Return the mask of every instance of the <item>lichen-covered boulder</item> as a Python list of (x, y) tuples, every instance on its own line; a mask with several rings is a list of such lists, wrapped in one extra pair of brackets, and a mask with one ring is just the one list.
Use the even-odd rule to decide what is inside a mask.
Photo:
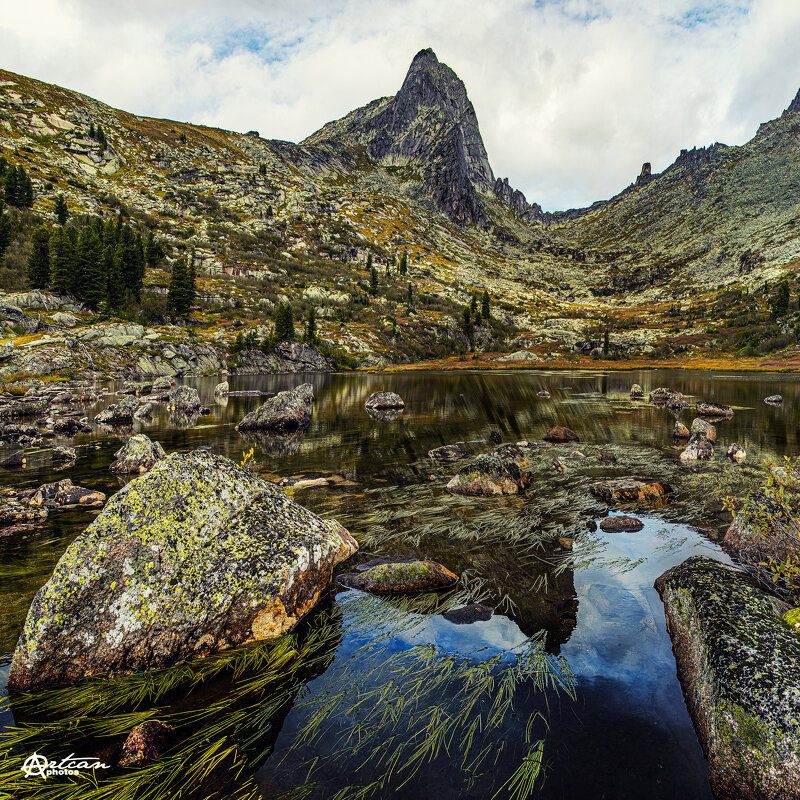
[(705, 434), (701, 433), (693, 433), (690, 438), (686, 448), (681, 452), (679, 458), (683, 462), (712, 459), (714, 452), (714, 448), (712, 443), (705, 438)]
[(229, 391), (229, 383), (227, 380), (216, 385), (214, 389), (214, 397), (224, 397), (228, 395)]
[(338, 580), (346, 586), (376, 594), (388, 595), (440, 590), (454, 586), (458, 581), (458, 576), (437, 562), (430, 560), (409, 561), (382, 563), (360, 573), (347, 573), (339, 576)]
[(393, 392), (386, 392), (384, 391), (372, 393), (365, 403), (366, 410), (390, 410), (403, 409), (405, 406), (403, 399), (397, 394)]
[(69, 685), (88, 677), (157, 669), (252, 641), (276, 637), (288, 631), (314, 606), (330, 582), (334, 566), (358, 549), (350, 534), (333, 520), (323, 520), (290, 500), (280, 489), (222, 457), (200, 450), (169, 456), (115, 494), (98, 517), (66, 550), (49, 580), (35, 596), (12, 660), (8, 685), (14, 691)]
[(246, 415), (237, 426), (237, 430), (248, 430), (267, 429), (284, 431), (306, 427), (309, 423), (314, 395), (313, 386), (307, 382), (289, 390), (283, 391), (270, 398), (258, 408)]
[(452, 444), (438, 447), (428, 451), (428, 457), (434, 460), (443, 461), (448, 461), (457, 460), (466, 456), (466, 452), (459, 444)]
[(700, 416), (726, 418), (734, 417), (734, 410), (729, 406), (711, 402), (697, 401), (696, 406), (696, 413)]
[(728, 447), (727, 456), (732, 460), (738, 462), (744, 461), (746, 458), (746, 450), (742, 446), (737, 443), (733, 443)]
[(702, 436), (708, 441), (714, 443), (717, 441), (717, 434), (716, 427), (705, 420), (698, 417), (692, 421), (690, 429), (690, 435), (697, 435)]
[(128, 439), (121, 449), (115, 452), (115, 461), (109, 466), (109, 471), (116, 474), (143, 473), (152, 468), (156, 462), (166, 458), (166, 454), (159, 442), (152, 441), (149, 437), (143, 434), (136, 434)]
[(669, 484), (644, 478), (630, 477), (601, 481), (590, 486), (590, 492), (597, 497), (611, 505), (618, 505), (630, 503), (656, 507), (665, 505), (667, 501), (667, 496), (672, 490)]
[(644, 392), (640, 384), (632, 384), (630, 391), (630, 395), (631, 399), (640, 399), (644, 397)]
[(745, 573), (705, 557), (695, 556), (657, 578), (655, 586), (662, 599), (684, 696), (709, 764), (710, 785), (717, 800), (798, 800), (800, 796), (800, 645), (800, 636), (783, 623), (781, 604), (751, 582)]
[(153, 410), (153, 406), (152, 402), (144, 402), (134, 413), (134, 419), (147, 421), (151, 419)]
[(554, 426), (543, 436), (543, 440), (552, 443), (566, 443), (579, 441), (579, 438), (575, 432), (570, 429), (563, 426)]
[(505, 444), (486, 454), (479, 456), (459, 470), (457, 474), (449, 481), (446, 488), (450, 493), (474, 496), (489, 496), (517, 494), (529, 485), (530, 479), (527, 470), (530, 464), (528, 458), (520, 448), (512, 444)]
[(139, 405), (139, 400), (134, 396), (127, 396), (121, 400), (119, 404), (112, 404), (95, 416), (94, 421), (97, 423), (115, 426), (116, 425), (130, 425), (133, 421), (133, 416)]
[(202, 405), (197, 389), (184, 385), (176, 387), (169, 392), (167, 402), (169, 410), (185, 414), (189, 414), (199, 411)]

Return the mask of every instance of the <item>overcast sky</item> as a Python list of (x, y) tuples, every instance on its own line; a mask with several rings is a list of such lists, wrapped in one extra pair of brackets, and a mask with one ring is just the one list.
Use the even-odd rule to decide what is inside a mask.
[(416, 51), (428, 46), (463, 79), (475, 107), (493, 170), (550, 211), (584, 204), (613, 195), (634, 179), (645, 160), (658, 172), (672, 162), (681, 148), (721, 141), (734, 145), (750, 139), (760, 122), (779, 115), (800, 87), (800, 0), (494, 0), (487, 2), (444, 0), (351, 0), (275, 2), (271, 0), (27, 0), (5, 4), (0, 15), (0, 66), (82, 92), (134, 113), (208, 124), (241, 131), (256, 129), (265, 137), (299, 141), (326, 123), (373, 99), (396, 92)]

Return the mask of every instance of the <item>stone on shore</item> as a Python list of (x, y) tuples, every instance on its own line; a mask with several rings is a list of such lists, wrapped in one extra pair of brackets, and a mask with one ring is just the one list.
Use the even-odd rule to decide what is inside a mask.
[(383, 391), (372, 393), (365, 402), (365, 409), (370, 410), (391, 410), (404, 409), (405, 404), (402, 398), (397, 394), (393, 392), (388, 392)]
[(517, 494), (529, 485), (529, 476), (526, 470), (529, 465), (528, 458), (518, 446), (510, 444), (505, 444), (486, 454), (479, 456), (459, 470), (446, 486), (447, 490), (452, 493), (473, 496), (489, 496)]
[(634, 503), (646, 506), (664, 506), (667, 502), (667, 496), (672, 490), (669, 484), (644, 478), (628, 477), (604, 481), (593, 484), (590, 488), (590, 493), (611, 505), (618, 505)]
[(341, 574), (338, 581), (348, 587), (376, 594), (389, 595), (439, 590), (452, 587), (458, 582), (458, 576), (437, 562), (429, 560), (382, 563), (362, 572)]
[(280, 489), (222, 457), (202, 450), (169, 456), (116, 493), (96, 520), (68, 547), (45, 586), (35, 596), (12, 660), (8, 685), (13, 692), (74, 684), (90, 677), (159, 669), (253, 641), (275, 638), (291, 630), (316, 603), (330, 582), (334, 566), (357, 550), (357, 543), (339, 523), (321, 518), (291, 501)]
[(136, 434), (128, 439), (122, 447), (114, 453), (115, 461), (109, 466), (109, 471), (116, 474), (142, 473), (148, 471), (159, 461), (167, 457), (160, 443), (152, 441), (149, 437), (143, 434)]
[(746, 574), (706, 557), (694, 556), (660, 576), (654, 584), (662, 600), (684, 696), (708, 762), (711, 788), (717, 800), (798, 800), (800, 796), (800, 672), (800, 636), (783, 623), (780, 602), (752, 583)]
[(309, 424), (314, 394), (312, 384), (304, 383), (292, 389), (280, 392), (244, 417), (237, 426), (237, 430), (252, 430), (265, 429), (283, 431), (304, 428)]
[(543, 440), (552, 443), (562, 443), (575, 442), (579, 441), (579, 438), (575, 432), (570, 429), (563, 426), (554, 426), (543, 436)]

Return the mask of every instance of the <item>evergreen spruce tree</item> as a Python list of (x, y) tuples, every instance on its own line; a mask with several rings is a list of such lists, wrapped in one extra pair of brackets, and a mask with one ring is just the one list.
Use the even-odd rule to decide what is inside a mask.
[(237, 354), (243, 351), (245, 346), (243, 331), (238, 331), (235, 342), (232, 347), (232, 351)]
[(88, 136), (92, 139), (95, 139), (96, 135), (94, 123), (92, 122), (90, 125)]
[(368, 272), (371, 272), (373, 267), (373, 256), (372, 252), (368, 252), (366, 264), (366, 268)]
[(3, 184), (3, 195), (6, 205), (13, 206), (19, 206), (18, 169), (12, 165), (5, 172)]
[(194, 305), (196, 298), (196, 279), (195, 256), (194, 251), (192, 251), (186, 274), (184, 295), (185, 294), (186, 312), (188, 315), (190, 308)]
[(68, 294), (72, 290), (74, 267), (73, 241), (69, 233), (61, 227), (56, 227), (53, 232), (50, 241), (51, 287), (56, 292), (60, 294)]
[(279, 305), (276, 312), (274, 333), (276, 341), (292, 340), (294, 337), (294, 325), (292, 309), (290, 303), (284, 303)]
[(26, 273), (26, 282), (29, 287), (42, 289), (48, 286), (50, 279), (50, 257), (49, 248), (50, 234), (46, 226), (42, 225), (34, 231), (32, 239), (32, 248), (29, 256)]
[(402, 276), (406, 276), (408, 269), (408, 262), (407, 251), (403, 251), (400, 261), (399, 268), (399, 274)]
[(34, 200), (34, 194), (32, 182), (30, 178), (25, 171), (23, 167), (20, 166), (19, 189), (20, 206), (29, 208), (33, 206)]
[(484, 290), (482, 297), (481, 308), (481, 312), (484, 319), (488, 321), (490, 318), (490, 298), (488, 290)]
[(69, 214), (68, 206), (63, 194), (59, 194), (56, 198), (54, 206), (54, 213), (58, 224), (63, 226), (67, 221)]
[(409, 307), (411, 307), (413, 303), (413, 287), (411, 283), (409, 283), (408, 286), (408, 297), (407, 302)]
[(5, 205), (1, 196), (0, 199), (0, 264), (11, 241), (11, 225), (9, 216), (5, 212)]
[(789, 288), (787, 280), (784, 280), (779, 283), (777, 293), (772, 302), (772, 318), (775, 319), (786, 314), (788, 312), (789, 302)]
[[(96, 310), (106, 297), (107, 291), (103, 260), (104, 254), (101, 234), (102, 228), (102, 221), (98, 219), (89, 223), (82, 229), (78, 240), (77, 255), (75, 261), (76, 266), (73, 292), (80, 299), (85, 301), (92, 310)], [(96, 222), (100, 222), (99, 230)]]
[(610, 354), (610, 338), (609, 331), (606, 329), (604, 333), (603, 344), (603, 355), (606, 357)]
[(185, 292), (186, 292), (187, 275), (188, 269), (185, 259), (180, 256), (172, 265), (167, 297), (167, 312), (180, 316), (188, 312)]
[(370, 267), (370, 290), (371, 294), (376, 295), (378, 287), (378, 274), (376, 269), (373, 264)]
[(106, 306), (109, 311), (117, 311), (122, 305), (125, 298), (125, 287), (123, 275), (124, 249), (122, 242), (117, 243), (116, 247), (110, 242), (104, 246), (104, 263), (106, 279)]
[(312, 306), (309, 311), (306, 323), (306, 327), (304, 337), (305, 342), (310, 345), (314, 345), (317, 341), (316, 312), (314, 307)]
[(473, 293), (471, 298), (470, 309), (472, 315), (476, 314), (478, 307), (478, 303), (477, 294)]
[(156, 268), (163, 261), (165, 254), (163, 246), (159, 241), (155, 240), (153, 232), (151, 230), (148, 235), (147, 242), (145, 248), (145, 259), (146, 265), (152, 268)]

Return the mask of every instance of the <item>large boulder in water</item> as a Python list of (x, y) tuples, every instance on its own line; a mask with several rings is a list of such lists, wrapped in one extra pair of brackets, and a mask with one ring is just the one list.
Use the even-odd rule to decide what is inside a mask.
[(369, 396), (365, 403), (366, 410), (393, 410), (404, 409), (405, 405), (404, 401), (397, 393), (382, 391), (373, 393)]
[(710, 785), (717, 800), (798, 800), (800, 796), (800, 671), (800, 635), (782, 621), (783, 605), (752, 583), (745, 573), (705, 557), (695, 556), (657, 578), (655, 586), (663, 602), (684, 696), (709, 764)]
[(357, 550), (357, 544), (347, 531), (333, 520), (324, 520), (292, 501), (281, 490), (230, 461), (204, 450), (169, 456), (115, 494), (95, 521), (71, 544), (56, 566), (51, 578), (35, 597), (13, 656), (8, 685), (13, 691), (68, 685), (96, 675), (117, 675), (163, 668), (185, 659), (200, 657), (255, 640), (271, 639), (291, 630), (316, 603), (329, 584), (334, 566)]
[(196, 388), (184, 385), (176, 387), (169, 392), (167, 402), (169, 410), (189, 415), (198, 411), (203, 406)]
[(451, 493), (475, 496), (487, 496), (517, 494), (529, 485), (530, 480), (527, 468), (530, 462), (522, 450), (514, 444), (504, 444), (487, 454), (481, 455), (460, 469), (456, 475), (450, 480), (446, 487)]
[(149, 437), (143, 434), (138, 434), (129, 438), (121, 449), (115, 452), (115, 460), (109, 467), (110, 472), (117, 474), (141, 473), (149, 470), (157, 462), (167, 457), (160, 443), (152, 441)]
[(313, 386), (307, 382), (289, 390), (283, 391), (268, 400), (258, 408), (246, 415), (237, 426), (237, 430), (252, 430), (264, 429), (285, 431), (305, 427), (309, 424), (314, 395)]
[(734, 416), (734, 410), (729, 406), (711, 402), (697, 401), (695, 408), (698, 416), (725, 418), (729, 418)]
[(97, 423), (109, 425), (131, 425), (133, 421), (133, 417), (140, 404), (138, 399), (134, 396), (127, 396), (121, 400), (119, 404), (112, 404), (95, 416), (94, 421)]

